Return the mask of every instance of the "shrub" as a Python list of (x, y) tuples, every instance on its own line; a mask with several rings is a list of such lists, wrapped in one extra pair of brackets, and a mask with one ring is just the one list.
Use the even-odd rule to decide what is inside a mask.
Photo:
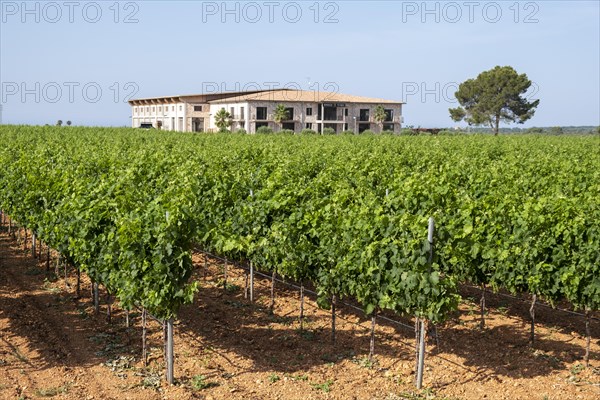
[(364, 131), (363, 130), (362, 134), (367, 135), (372, 135), (375, 133), (372, 130), (368, 129)]
[(346, 130), (340, 133), (343, 135), (354, 135), (355, 133), (354, 131)]
[(458, 135), (463, 134), (463, 132), (459, 130), (454, 130), (447, 129), (443, 130), (442, 129), (439, 133), (438, 131), (438, 135), (450, 136), (451, 135)]
[(387, 135), (393, 135), (396, 133), (394, 132), (395, 131), (385, 130), (381, 132), (382, 134)]
[(560, 135), (564, 134), (564, 132), (563, 128), (559, 126), (551, 127), (549, 133), (552, 135)]
[(244, 129), (241, 128), (236, 130), (232, 133), (239, 134), (247, 134), (247, 131)]
[(293, 135), (295, 132), (293, 130), (287, 129), (283, 129), (278, 132), (280, 134), (289, 134)]
[(300, 134), (305, 135), (315, 135), (318, 133), (314, 130), (310, 129), (303, 129), (300, 133)]
[(537, 127), (531, 127), (524, 132), (528, 133), (532, 133), (539, 134), (544, 133), (544, 132), (543, 128)]
[(336, 133), (335, 129), (327, 127), (323, 129), (323, 135), (334, 135)]
[(272, 134), (273, 132), (273, 131), (270, 127), (264, 126), (260, 126), (256, 131), (257, 134)]

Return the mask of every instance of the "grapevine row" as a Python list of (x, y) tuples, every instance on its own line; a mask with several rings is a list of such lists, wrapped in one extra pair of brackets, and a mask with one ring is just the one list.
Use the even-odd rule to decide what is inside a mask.
[[(600, 164), (597, 137), (364, 137), (289, 137), (168, 134), (121, 129), (2, 127), (0, 131), (0, 207), (35, 233), (119, 299), (126, 308), (139, 303), (152, 314), (165, 319), (175, 316), (180, 306), (191, 301), (198, 286), (189, 280), (192, 273), (191, 248), (194, 243), (234, 260), (246, 260), (295, 280), (312, 282), (319, 292), (319, 303), (326, 308), (332, 296), (356, 298), (368, 315), (388, 310), (437, 322), (458, 306), (457, 283), (466, 282), (534, 294), (551, 302), (567, 300), (577, 308), (598, 310), (600, 302)], [(428, 261), (427, 220), (431, 215), (437, 220), (436, 255), (432, 263)]]

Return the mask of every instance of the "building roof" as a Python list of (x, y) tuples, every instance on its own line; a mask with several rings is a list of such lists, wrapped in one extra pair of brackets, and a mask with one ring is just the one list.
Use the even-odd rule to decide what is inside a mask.
[(278, 89), (274, 90), (269, 90), (238, 92), (225, 92), (190, 95), (182, 95), (147, 98), (133, 99), (129, 100), (129, 105), (146, 104), (152, 104), (166, 101), (169, 102), (180, 102), (186, 100), (219, 104), (223, 103), (256, 101), (289, 102), (315, 102), (358, 103), (397, 104), (404, 104), (403, 102), (391, 100), (350, 95), (333, 92), (311, 91), (291, 89)]
[(187, 101), (204, 103), (224, 98), (228, 98), (251, 94), (264, 91), (271, 91), (269, 90), (256, 90), (252, 91), (240, 91), (236, 92), (232, 91), (222, 92), (215, 92), (199, 94), (178, 95), (131, 99), (127, 101), (130, 105), (151, 104), (156, 104), (168, 102), (169, 103), (175, 103)]
[(343, 94), (334, 92), (327, 92), (283, 89), (283, 90), (264, 91), (240, 95), (238, 94), (231, 97), (227, 97), (211, 101), (209, 103), (220, 103), (254, 101), (292, 102), (334, 102), (390, 104), (402, 104), (402, 102), (377, 98), (373, 98)]

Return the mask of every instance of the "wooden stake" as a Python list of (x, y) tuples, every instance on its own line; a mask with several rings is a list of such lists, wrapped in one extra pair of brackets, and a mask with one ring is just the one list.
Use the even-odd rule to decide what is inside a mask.
[(35, 258), (36, 258), (36, 237), (35, 233), (32, 233), (32, 249), (31, 247), (32, 253), (32, 257)]
[(81, 274), (80, 267), (77, 267), (77, 275), (76, 292), (77, 298), (80, 298), (81, 278)]
[(98, 282), (93, 282), (93, 300), (94, 304), (95, 314), (98, 315), (100, 310), (99, 303), (99, 287)]
[(590, 320), (591, 318), (590, 313), (590, 309), (586, 307), (585, 314), (585, 320), (586, 342), (586, 349), (584, 357), (584, 359), (586, 367), (589, 367), (590, 349), (591, 334), (590, 329)]
[(250, 282), (249, 281), (250, 289), (250, 302), (253, 302), (254, 300), (254, 266), (252, 260), (250, 263), (250, 276), (249, 278)]
[(245, 281), (244, 294), (244, 298), (247, 299), (249, 295), (249, 272), (247, 271), (245, 271)]
[(106, 295), (107, 309), (107, 314), (106, 319), (107, 317), (107, 321), (110, 325), (112, 318), (112, 311), (111, 307), (112, 301), (111, 303), (111, 298), (110, 294), (107, 293)]
[(272, 273), (271, 282), (271, 297), (269, 307), (269, 313), (272, 314), (274, 313), (274, 297), (275, 279), (276, 269), (274, 268)]
[(530, 337), (531, 346), (534, 346), (535, 342), (535, 307), (537, 299), (537, 295), (535, 293), (532, 297), (532, 301), (531, 306), (529, 310), (531, 318)]
[(143, 363), (144, 367), (147, 367), (148, 363), (147, 350), (147, 319), (146, 310), (147, 309), (143, 308), (141, 317), (142, 321), (142, 355)]
[(223, 288), (226, 292), (227, 290), (227, 270), (228, 262), (226, 257), (225, 260), (223, 270)]
[(371, 362), (373, 361), (375, 346), (375, 335), (376, 317), (376, 313), (374, 313), (371, 318), (371, 323), (370, 342), (369, 361)]
[(332, 345), (335, 346), (336, 342), (336, 295), (334, 294), (332, 295), (331, 306), (331, 328), (332, 332), (331, 333), (331, 337)]
[(420, 319), (419, 324), (420, 324), (419, 335), (419, 349), (417, 371), (416, 386), (419, 391), (422, 387), (423, 373), (424, 366), (425, 348), (425, 321), (422, 319)]
[(480, 329), (484, 330), (485, 326), (485, 314), (486, 300), (485, 296), (486, 292), (486, 283), (482, 284), (482, 293), (480, 301)]
[(62, 260), (64, 267), (64, 275), (65, 289), (67, 290), (69, 289), (68, 278), (68, 273), (67, 266), (68, 268), (68, 263), (66, 260)]
[(174, 354), (173, 331), (173, 319), (166, 320), (166, 326), (167, 330), (166, 335), (166, 379), (168, 383), (172, 385), (174, 382)]
[[(419, 322), (419, 318), (415, 317), (415, 364), (418, 370), (419, 354), (419, 329), (420, 327)], [(416, 383), (416, 372), (415, 374), (415, 385)]]
[(303, 281), (301, 281), (300, 290), (300, 331), (303, 331), (304, 310), (304, 290)]

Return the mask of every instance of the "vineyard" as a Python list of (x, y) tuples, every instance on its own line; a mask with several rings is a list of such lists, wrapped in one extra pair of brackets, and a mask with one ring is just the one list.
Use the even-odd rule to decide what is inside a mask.
[[(531, 136), (397, 137), (305, 137), (173, 134), (122, 129), (8, 127), (0, 127), (0, 206), (5, 221), (28, 230), (61, 255), (62, 261), (82, 272), (117, 300), (123, 309), (142, 309), (158, 319), (173, 320), (183, 305), (193, 302), (199, 283), (191, 279), (195, 269), (191, 252), (197, 247), (250, 270), (265, 271), (315, 289), (319, 306), (329, 310), (342, 300), (356, 304), (372, 319), (383, 313), (415, 318), (432, 326), (443, 322), (459, 306), (461, 286), (467, 284), (481, 288), (482, 327), (487, 290), (531, 296), (531, 342), (535, 340), (534, 326), (536, 301), (567, 304), (585, 316), (588, 349), (584, 361), (589, 361), (590, 322), (600, 305), (600, 142), (599, 136), (557, 137)], [(430, 217), (436, 222), (432, 241), (427, 240)]]

